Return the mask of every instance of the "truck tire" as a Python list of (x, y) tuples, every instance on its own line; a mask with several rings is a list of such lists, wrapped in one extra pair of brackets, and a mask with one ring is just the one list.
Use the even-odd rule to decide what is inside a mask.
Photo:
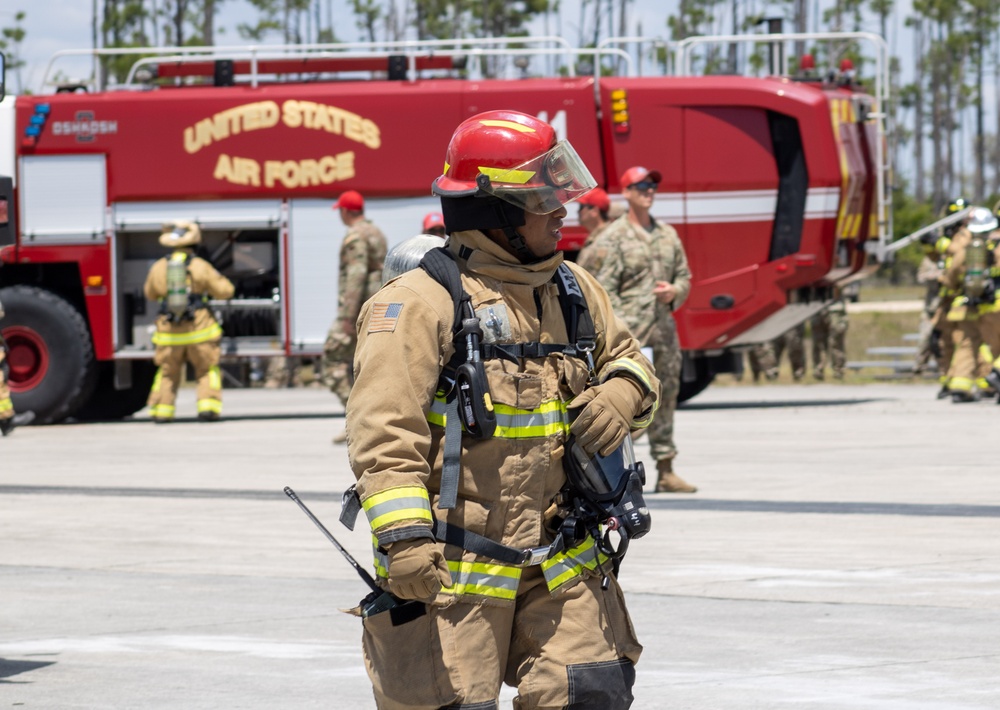
[(43, 424), (58, 422), (71, 415), (91, 394), (96, 383), (96, 365), (91, 337), (87, 323), (78, 310), (60, 296), (38, 287), (19, 285), (0, 289), (0, 299), (6, 312), (2, 327), (2, 333), (7, 343), (12, 399), (16, 411), (34, 411), (36, 423)]
[(157, 368), (150, 359), (133, 361), (132, 388), (119, 390), (115, 388), (114, 377), (115, 367), (113, 362), (99, 362), (97, 382), (92, 395), (77, 410), (73, 416), (78, 420), (101, 421), (117, 420), (131, 415), (145, 407)]
[(684, 402), (694, 397), (708, 387), (714, 379), (714, 373), (711, 369), (708, 362), (703, 358), (693, 358), (691, 362), (694, 368), (694, 379), (687, 381), (682, 377), (678, 395), (678, 403)]

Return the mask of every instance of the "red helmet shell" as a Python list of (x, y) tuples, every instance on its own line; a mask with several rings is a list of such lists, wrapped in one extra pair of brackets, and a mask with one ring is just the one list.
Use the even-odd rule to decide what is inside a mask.
[(556, 144), (555, 131), (549, 124), (533, 116), (511, 110), (494, 110), (481, 113), (466, 120), (457, 127), (448, 146), (443, 174), (434, 181), (433, 193), (443, 196), (457, 196), (474, 194), (478, 188), (476, 180), (479, 174), (505, 170), (525, 163), (545, 153)]
[(591, 205), (596, 207), (600, 210), (606, 212), (610, 209), (610, 199), (606, 191), (601, 188), (597, 187), (578, 199), (577, 203), (583, 205)]

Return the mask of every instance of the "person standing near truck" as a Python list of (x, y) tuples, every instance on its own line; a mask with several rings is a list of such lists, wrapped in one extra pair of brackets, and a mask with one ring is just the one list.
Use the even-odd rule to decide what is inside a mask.
[(588, 234), (577, 260), (580, 265), (587, 269), (586, 262), (588, 258), (588, 246), (594, 243), (611, 222), (609, 217), (610, 199), (605, 190), (598, 187), (578, 200), (578, 218), (581, 226), (587, 230)]
[(610, 224), (587, 250), (585, 265), (610, 295), (616, 313), (624, 320), (643, 346), (652, 346), (656, 376), (661, 381), (660, 406), (649, 429), (650, 452), (657, 462), (657, 481), (653, 492), (694, 493), (698, 489), (673, 472), (673, 461), (677, 454), (673, 436), (674, 416), (680, 385), (682, 358), (673, 312), (683, 304), (691, 288), (691, 274), (683, 247), (674, 228), (653, 218), (650, 212), (661, 176), (659, 171), (635, 165), (621, 175), (622, 193), (629, 206), (628, 212)]
[(201, 243), (201, 230), (197, 224), (185, 220), (164, 224), (159, 243), (172, 250), (169, 255), (156, 261), (148, 273), (144, 288), (146, 298), (161, 304), (152, 341), (156, 348), (154, 361), (158, 368), (147, 402), (153, 422), (166, 423), (174, 420), (176, 396), (187, 362), (192, 363), (197, 381), (197, 416), (200, 421), (217, 421), (222, 413), (222, 383), (219, 365), (222, 329), (208, 303), (210, 299), (230, 299), (234, 294), (235, 286), (206, 260), (194, 255), (194, 248)]
[[(341, 247), (339, 259), (338, 302), (337, 315), (328, 332), (323, 353), (324, 380), (346, 408), (353, 383), (352, 365), (357, 341), (356, 323), (362, 306), (380, 287), (383, 266), (387, 251), (387, 242), (384, 233), (365, 216), (365, 200), (358, 191), (350, 190), (341, 194), (333, 208), (339, 210), (341, 220), (348, 230)], [(333, 444), (345, 443), (346, 429), (333, 435)]]
[[(571, 146), (548, 123), (516, 111), (487, 111), (459, 124), (447, 148), (445, 172), (433, 182), (450, 235), (448, 246), (428, 252), (418, 269), (403, 272), (365, 304), (359, 322), (355, 389), (347, 407), (348, 453), (357, 482), (355, 504), (364, 510), (375, 539), (379, 585), (409, 603), (376, 614), (362, 604), (365, 660), (379, 710), (495, 709), (503, 682), (517, 688), (516, 708), (572, 708), (580, 710), (624, 710), (631, 705), (636, 662), (641, 651), (609, 558), (586, 524), (565, 526), (558, 513), (578, 497), (571, 462), (631, 449), (630, 429), (644, 427), (652, 417), (659, 388), (650, 365), (597, 281), (556, 251), (567, 204), (594, 186), (593, 178)], [(629, 491), (642, 490), (637, 470), (628, 475)], [(439, 269), (451, 278), (438, 281)]]

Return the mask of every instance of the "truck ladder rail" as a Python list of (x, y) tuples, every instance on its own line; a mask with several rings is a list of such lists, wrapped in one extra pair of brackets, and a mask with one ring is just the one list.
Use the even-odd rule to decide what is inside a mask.
[[(516, 44), (521, 47), (509, 47), (497, 53), (512, 56), (535, 54), (535, 49), (531, 45), (551, 44), (568, 51), (574, 49), (564, 37), (546, 35), (537, 37), (525, 36), (514, 37), (460, 38), (433, 40), (409, 40), (374, 42), (246, 45), (139, 47), (59, 50), (51, 57), (43, 75), (42, 86), (56, 85), (51, 79), (54, 64), (62, 58), (74, 56), (107, 57), (137, 55), (146, 55), (146, 59), (169, 56), (198, 56), (200, 61), (224, 59), (252, 59), (264, 53), (277, 55), (285, 59), (306, 59), (318, 52), (329, 52), (332, 57), (355, 51), (366, 57), (412, 54), (416, 56), (434, 56), (449, 48), (455, 53), (470, 54), (476, 49)], [(96, 78), (92, 76), (88, 82), (96, 86)], [(99, 86), (97, 90), (105, 90), (105, 86)], [(574, 70), (570, 63), (571, 76)], [(550, 50), (547, 54), (558, 54)]]
[[(459, 68), (455, 60), (487, 56), (575, 56), (608, 55), (617, 56), (625, 61), (631, 73), (634, 61), (624, 50), (587, 48), (581, 49), (557, 48), (537, 48), (526, 51), (522, 49), (493, 49), (471, 48), (466, 50), (452, 51), (439, 51), (431, 55), (415, 53), (405, 53), (385, 54), (386, 62), (390, 56), (406, 56), (408, 65), (408, 81), (416, 81), (416, 73), (420, 67), (420, 60), (451, 58), (454, 67)], [(220, 59), (222, 57), (174, 55), (154, 58), (142, 58), (133, 65), (126, 80), (126, 86), (135, 86), (135, 74), (142, 66), (172, 64), (199, 64)], [(250, 58), (249, 71), (245, 72), (251, 76), (251, 87), (258, 86), (260, 74), (276, 73), (258, 68), (262, 64), (269, 62), (287, 61), (293, 59), (286, 55), (256, 55)], [(324, 53), (309, 53), (294, 59), (319, 63), (325, 60), (362, 60), (374, 58), (371, 53)], [(210, 74), (199, 67), (199, 74)], [(441, 66), (429, 66), (425, 68), (450, 68)], [(569, 72), (569, 76), (575, 76), (575, 68)], [(346, 71), (357, 71), (355, 67)]]

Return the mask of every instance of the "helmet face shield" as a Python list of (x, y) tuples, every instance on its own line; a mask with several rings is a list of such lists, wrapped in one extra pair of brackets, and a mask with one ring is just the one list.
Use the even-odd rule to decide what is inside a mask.
[(489, 180), (480, 178), (479, 185), (483, 191), (534, 214), (548, 214), (585, 194), (596, 186), (596, 181), (573, 147), (567, 141), (560, 141), (548, 151), (522, 164), (503, 169), (480, 167), (480, 173)]

